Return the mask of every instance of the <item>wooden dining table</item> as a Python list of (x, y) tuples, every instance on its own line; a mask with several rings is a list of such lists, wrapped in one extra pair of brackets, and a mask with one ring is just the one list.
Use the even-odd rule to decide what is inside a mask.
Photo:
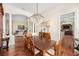
[(45, 40), (40, 39), (38, 36), (34, 37), (33, 38), (34, 46), (42, 52), (40, 52), (43, 56), (47, 50), (55, 46), (56, 42), (57, 41), (52, 40), (49, 42)]

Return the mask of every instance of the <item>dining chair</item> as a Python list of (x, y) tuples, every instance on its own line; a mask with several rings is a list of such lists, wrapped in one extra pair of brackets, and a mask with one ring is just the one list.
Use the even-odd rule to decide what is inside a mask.
[(27, 51), (27, 50), (33, 55), (37, 55), (40, 51), (34, 47), (34, 44), (32, 38), (32, 33), (29, 33), (25, 34), (25, 41), (24, 46), (26, 53)]
[(50, 42), (51, 40), (50, 33), (44, 32), (39, 32), (39, 36), (40, 40), (44, 40)]
[(59, 41), (58, 45), (55, 46), (56, 54), (56, 55), (60, 56), (64, 55), (68, 56), (68, 55), (72, 56), (70, 55), (74, 55), (74, 41), (73, 36), (66, 35), (60, 40)]
[(61, 54), (60, 53), (61, 47), (61, 43), (60, 45), (61, 41), (60, 39), (59, 41), (57, 41), (54, 47), (55, 52), (55, 56), (60, 56)]
[(44, 32), (43, 35), (43, 37), (46, 41), (51, 42), (51, 38), (50, 33), (48, 33)]

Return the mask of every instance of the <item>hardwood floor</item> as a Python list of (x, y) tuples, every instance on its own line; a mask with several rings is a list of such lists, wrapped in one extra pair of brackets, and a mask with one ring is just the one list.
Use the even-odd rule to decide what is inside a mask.
[(31, 54), (28, 50), (25, 54), (24, 45), (24, 39), (21, 37), (16, 37), (15, 42), (15, 46), (11, 46), (8, 51), (5, 49), (1, 51), (0, 55), (3, 56), (31, 56)]

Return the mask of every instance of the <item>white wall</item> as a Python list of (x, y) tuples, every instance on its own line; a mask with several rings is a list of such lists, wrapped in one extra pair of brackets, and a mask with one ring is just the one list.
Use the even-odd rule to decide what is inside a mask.
[(55, 17), (51, 17), (50, 20), (50, 30), (49, 30), (51, 34), (51, 39), (57, 41), (60, 37), (60, 23), (59, 22), (61, 21), (57, 20), (60, 18), (57, 16), (53, 16)]

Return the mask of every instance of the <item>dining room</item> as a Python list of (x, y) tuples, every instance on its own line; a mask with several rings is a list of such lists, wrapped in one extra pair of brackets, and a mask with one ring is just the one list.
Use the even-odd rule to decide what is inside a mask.
[[(0, 8), (3, 8), (0, 10), (0, 14), (1, 16), (0, 20), (4, 25), (0, 26), (2, 29), (3, 27), (2, 32), (0, 32), (2, 36), (1, 35), (0, 42), (1, 42), (0, 45), (0, 56), (79, 56), (79, 32), (78, 28), (79, 30), (78, 24), (79, 26), (78, 20), (79, 22), (78, 18), (79, 14), (79, 4), (77, 3), (65, 3), (67, 4), (61, 3), (0, 3)], [(1, 19), (2, 19), (4, 21), (2, 22)], [(4, 14), (2, 12), (3, 10)]]

